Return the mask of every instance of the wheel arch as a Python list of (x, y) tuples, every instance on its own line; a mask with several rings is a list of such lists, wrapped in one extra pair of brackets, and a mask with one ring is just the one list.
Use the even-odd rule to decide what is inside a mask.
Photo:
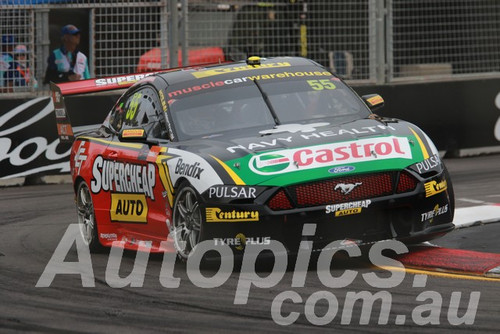
[(191, 184), (187, 178), (183, 177), (179, 178), (176, 182), (174, 186), (174, 189), (177, 190), (181, 184), (186, 182), (190, 184)]
[(78, 175), (75, 179), (73, 185), (73, 189), (75, 193), (75, 195), (78, 189), (78, 187), (81, 182), (85, 182), (85, 180), (82, 176)]

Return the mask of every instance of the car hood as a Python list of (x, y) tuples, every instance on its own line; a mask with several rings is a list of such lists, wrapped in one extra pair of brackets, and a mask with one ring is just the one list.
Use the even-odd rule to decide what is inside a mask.
[(295, 183), (348, 175), (387, 170), (400, 170), (425, 159), (437, 152), (434, 146), (423, 132), (413, 124), (397, 120), (385, 120), (364, 119), (333, 126), (327, 122), (318, 122), (306, 124), (286, 124), (277, 126), (271, 129), (243, 130), (233, 133), (191, 142), (184, 148), (201, 155), (220, 169), (221, 165), (236, 184), (284, 186)]

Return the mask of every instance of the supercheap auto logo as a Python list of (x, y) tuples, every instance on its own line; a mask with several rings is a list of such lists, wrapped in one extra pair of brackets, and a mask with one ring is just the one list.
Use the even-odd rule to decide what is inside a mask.
[(361, 212), (363, 208), (367, 208), (371, 205), (371, 200), (365, 200), (361, 201), (351, 202), (346, 203), (327, 205), (325, 211), (326, 214), (333, 213), (337, 216), (335, 217), (362, 213)]
[(412, 153), (407, 139), (403, 137), (398, 137), (391, 136), (387, 137), (373, 138), (346, 142), (320, 145), (296, 149), (290, 149), (261, 154), (252, 157), (249, 162), (249, 167), (254, 173), (262, 175), (270, 175), (297, 171), (329, 166), (335, 163), (339, 163), (344, 164), (380, 160), (401, 158), (404, 159), (412, 159)]
[(141, 194), (127, 194), (111, 193), (111, 206), (110, 215), (112, 221), (123, 222), (147, 223), (148, 206), (145, 195)]
[(154, 190), (156, 179), (155, 167), (152, 163), (145, 166), (139, 164), (123, 163), (105, 159), (101, 156), (97, 156), (93, 163), (92, 170), (91, 188), (92, 192), (96, 194), (102, 191), (108, 192), (127, 193), (138, 193), (143, 194), (155, 201)]
[(120, 76), (108, 78), (95, 79), (95, 84), (96, 86), (117, 85), (123, 85), (127, 84), (134, 83), (145, 78), (154, 74), (155, 73), (148, 73), (144, 74), (139, 74), (123, 76)]

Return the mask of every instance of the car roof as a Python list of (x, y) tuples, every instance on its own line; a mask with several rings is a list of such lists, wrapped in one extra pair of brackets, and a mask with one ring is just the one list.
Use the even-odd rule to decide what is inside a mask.
[(167, 72), (159, 73), (158, 76), (164, 79), (169, 85), (211, 77), (218, 78), (225, 77), (225, 74), (237, 73), (243, 75), (248, 75), (256, 69), (261, 70), (265, 73), (267, 68), (269, 69), (281, 67), (287, 67), (292, 68), (302, 66), (310, 66), (315, 67), (319, 70), (323, 69), (323, 67), (317, 63), (309, 59), (298, 57), (274, 57), (270, 58), (250, 57), (251, 58), (258, 58), (258, 64), (253, 65), (249, 65), (246, 60), (236, 62), (204, 66), (195, 66)]

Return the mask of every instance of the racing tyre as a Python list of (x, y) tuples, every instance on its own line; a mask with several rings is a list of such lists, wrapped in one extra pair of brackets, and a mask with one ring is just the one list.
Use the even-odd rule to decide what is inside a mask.
[(186, 261), (193, 248), (200, 241), (201, 231), (203, 220), (200, 205), (201, 200), (196, 190), (186, 182), (180, 186), (174, 201), (174, 205), (171, 230), (170, 231), (173, 237), (174, 243), (178, 256), (182, 261)]
[(78, 220), (79, 227), (82, 238), (84, 242), (89, 248), (90, 252), (99, 252), (103, 250), (103, 247), (100, 243), (98, 237), (97, 226), (93, 204), (90, 191), (86, 183), (83, 180), (78, 186), (76, 196), (76, 201)]

